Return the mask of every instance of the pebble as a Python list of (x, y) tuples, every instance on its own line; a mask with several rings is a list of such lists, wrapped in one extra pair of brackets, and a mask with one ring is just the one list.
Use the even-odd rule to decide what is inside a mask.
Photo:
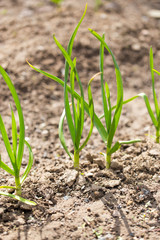
[(104, 169), (106, 166), (104, 159), (94, 159), (93, 162), (94, 163), (98, 165), (100, 169)]
[(27, 211), (31, 211), (33, 207), (33, 206), (26, 204), (20, 203), (20, 209)]
[(105, 187), (114, 188), (116, 186), (120, 185), (121, 181), (122, 180), (110, 180), (105, 183)]
[(114, 240), (116, 238), (111, 234), (109, 233), (104, 236), (97, 238), (100, 240)]
[(4, 212), (4, 208), (0, 208), (0, 217)]
[(78, 185), (83, 187), (81, 188), (82, 190), (85, 189), (86, 180), (84, 176), (83, 175), (79, 175), (78, 178)]
[(78, 171), (77, 171), (73, 169), (74, 170), (66, 170), (65, 175), (65, 180), (66, 184), (70, 187), (73, 185), (76, 180), (76, 179), (78, 176)]
[(133, 43), (131, 47), (132, 49), (132, 50), (136, 51), (140, 51), (141, 47), (139, 43), (134, 43), (134, 45)]
[(134, 203), (132, 202), (134, 201), (130, 200), (127, 202), (127, 206), (132, 205)]
[(85, 175), (86, 179), (88, 177), (93, 177), (94, 174), (91, 172), (87, 172)]
[(48, 130), (44, 130), (43, 129), (42, 134), (44, 137), (48, 137), (49, 133), (49, 131)]
[(116, 210), (114, 210), (113, 213), (113, 217), (119, 217), (119, 212)]
[(123, 168), (123, 166), (116, 161), (114, 160), (112, 160), (111, 165), (111, 169), (118, 170), (122, 170)]
[(153, 18), (160, 18), (160, 10), (152, 9), (148, 11), (148, 15)]
[(150, 157), (151, 156), (154, 156), (155, 157), (160, 155), (160, 151), (159, 151), (156, 149), (151, 149), (149, 152)]
[(104, 195), (104, 193), (103, 188), (95, 184), (92, 184), (91, 188), (92, 194), (91, 192), (92, 197), (94, 197), (96, 199), (102, 198)]

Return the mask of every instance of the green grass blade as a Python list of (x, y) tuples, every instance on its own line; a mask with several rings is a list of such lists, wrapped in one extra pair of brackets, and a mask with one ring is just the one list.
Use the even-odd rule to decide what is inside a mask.
[(14, 176), (15, 176), (15, 175), (14, 171), (5, 164), (1, 159), (1, 154), (0, 157), (0, 168), (1, 168), (10, 174)]
[(81, 18), (74, 31), (70, 39), (68, 46), (67, 51), (70, 57), (72, 53), (72, 50), (75, 37), (80, 26), (85, 16), (87, 9), (87, 5), (86, 3), (84, 12)]
[(152, 85), (153, 98), (154, 98), (155, 109), (157, 117), (158, 118), (160, 113), (157, 99), (155, 88), (154, 74), (153, 67), (154, 69), (153, 62), (153, 55), (152, 46), (150, 49), (150, 69), (151, 73)]
[(64, 109), (59, 122), (59, 135), (60, 141), (64, 149), (70, 158), (72, 159), (71, 153), (69, 151), (67, 147), (63, 132), (63, 127), (65, 115), (65, 109)]
[(88, 93), (89, 109), (89, 113), (91, 121), (90, 128), (88, 135), (82, 145), (79, 149), (80, 152), (84, 147), (85, 147), (91, 136), (93, 130), (94, 122), (94, 107), (92, 94), (91, 89), (91, 83), (94, 78), (96, 75), (89, 81), (88, 88)]
[(72, 116), (71, 112), (70, 107), (68, 96), (68, 91), (66, 87), (65, 92), (65, 99), (64, 97), (65, 101), (65, 112), (67, 120), (68, 126), (72, 140), (72, 141), (75, 147), (75, 138), (76, 140), (75, 135), (75, 128), (73, 123)]
[(9, 189), (15, 189), (16, 191), (16, 187), (10, 186), (0, 186), (0, 189), (4, 189), (2, 188)]
[[(94, 124), (96, 127), (98, 131), (101, 136), (103, 141), (105, 142), (107, 139), (108, 134), (107, 133), (105, 129), (98, 116), (94, 113)], [(47, 77), (55, 81), (56, 82), (58, 82), (63, 88), (64, 86), (64, 81), (57, 77), (45, 72), (45, 71), (42, 70), (37, 68), (32, 65), (27, 61), (27, 62), (31, 68)], [(84, 102), (84, 106), (85, 110), (89, 116), (89, 107), (87, 102)], [(81, 96), (75, 91), (74, 92), (74, 96), (75, 98), (80, 100)], [(71, 89), (69, 85), (67, 85), (68, 92), (71, 94)]]
[(123, 101), (124, 100), (120, 100), (118, 104), (117, 105), (114, 116), (112, 122), (111, 127), (109, 132), (107, 145), (110, 149), (112, 144), (113, 138), (114, 137), (118, 124), (121, 113)]
[(126, 144), (130, 144), (137, 143), (143, 141), (140, 139), (133, 139), (135, 140), (123, 141), (119, 141), (119, 142), (121, 145)]
[(19, 143), (17, 159), (15, 160), (19, 161), (17, 163), (18, 168), (20, 169), (21, 165), (22, 158), (23, 156), (24, 146), (25, 130), (23, 115), (23, 114), (20, 103), (19, 99), (14, 86), (11, 80), (8, 75), (2, 67), (0, 65), (0, 72), (2, 76), (9, 88), (15, 103), (18, 113), (19, 118), (20, 134)]
[[(139, 97), (139, 95), (137, 95), (133, 97), (124, 101), (123, 100), (123, 105), (124, 105), (130, 102)], [(112, 111), (116, 109), (116, 105), (112, 107), (111, 110)], [(104, 117), (104, 114), (103, 114), (98, 118), (101, 119)]]
[(21, 186), (28, 175), (30, 171), (33, 164), (33, 153), (30, 145), (25, 139), (25, 143), (29, 151), (29, 159), (28, 164), (24, 173), (20, 180)]
[[(54, 35), (53, 37), (55, 42), (58, 47), (61, 51), (64, 57), (68, 63), (71, 68), (71, 70), (72, 68), (75, 74), (76, 79), (80, 87), (81, 95), (83, 95), (83, 90), (79, 76), (75, 66), (72, 60), (71, 59), (70, 55), (68, 53), (62, 46), (58, 41)], [(66, 87), (67, 85), (67, 81), (65, 76), (64, 88), (66, 83)], [(67, 78), (68, 80), (68, 76), (67, 74)], [(65, 74), (66, 76), (66, 73)]]
[(148, 98), (145, 93), (139, 93), (141, 94), (137, 94), (144, 99), (148, 112), (152, 121), (153, 124), (157, 129), (158, 123), (151, 108)]
[(110, 97), (110, 93), (109, 88), (107, 82), (105, 82), (105, 89), (107, 97), (108, 105), (108, 128), (109, 130), (111, 125), (112, 111)]
[(0, 195), (4, 195), (4, 196), (13, 198), (14, 199), (22, 202), (29, 205), (33, 205), (33, 206), (37, 205), (35, 202), (25, 199), (17, 195), (9, 194), (11, 193), (1, 192), (0, 190)]
[[(65, 75), (64, 92), (65, 109), (65, 112), (66, 116), (69, 129), (71, 135), (72, 141), (75, 147), (75, 141), (76, 139), (75, 134), (75, 130), (73, 122), (71, 113), (70, 108), (68, 97), (68, 90), (66, 86), (67, 84), (68, 75), (68, 71), (66, 70), (65, 71)], [(55, 42), (61, 51), (65, 58), (68, 63), (65, 68), (65, 69), (68, 69), (70, 64), (71, 68), (72, 69), (74, 70), (76, 75), (77, 75), (77, 70), (76, 72), (75, 67), (69, 55), (61, 45), (56, 38), (57, 37), (53, 37)]]
[[(102, 100), (104, 113), (105, 121), (108, 134), (109, 132), (109, 113), (107, 104), (105, 91), (104, 86), (103, 72), (104, 56), (104, 46), (102, 42), (101, 41), (100, 50), (100, 64), (101, 80), (101, 88)], [(103, 33), (102, 39), (105, 40), (105, 36)]]
[(8, 137), (4, 124), (3, 120), (2, 119), (1, 114), (0, 117), (0, 129), (4, 143), (9, 157), (12, 165), (15, 170), (15, 158), (13, 153), (12, 150)]
[(108, 141), (107, 146), (108, 144), (110, 149), (112, 142), (115, 132), (117, 128), (121, 113), (122, 109), (123, 101), (123, 84), (121, 74), (117, 63), (113, 54), (111, 50), (104, 40), (101, 36), (91, 29), (88, 30), (104, 45), (104, 46), (110, 54), (112, 58), (114, 64), (116, 76), (117, 86), (117, 99), (116, 110), (114, 114), (113, 119), (110, 130), (109, 131)]
[(12, 108), (11, 106), (12, 120), (12, 136), (13, 148), (13, 152), (16, 160), (17, 150), (17, 129), (14, 113)]
[[(66, 103), (67, 86), (68, 74), (69, 70), (69, 66), (74, 70), (76, 78), (80, 87), (81, 95), (83, 97), (83, 101), (81, 101), (81, 117), (80, 130), (77, 131), (81, 133), (77, 136), (81, 135), (82, 130), (83, 132), (84, 114), (84, 97), (82, 85), (75, 67), (73, 62), (72, 61), (70, 57), (71, 57), (74, 40), (81, 23), (82, 23), (84, 17), (86, 13), (87, 7), (87, 3), (85, 9), (85, 10), (81, 18), (72, 35), (68, 45), (67, 52), (65, 50), (60, 44), (55, 37), (54, 35), (53, 37), (55, 42), (61, 51), (64, 56), (66, 60), (65, 67), (65, 77), (64, 90), (64, 94), (65, 104), (68, 104), (65, 106), (67, 122), (71, 133), (71, 132), (73, 128), (73, 125), (71, 130), (72, 121), (71, 123), (71, 115), (69, 114), (68, 103)], [(72, 141), (73, 139), (73, 133), (72, 135)], [(75, 141), (74, 139), (74, 143), (75, 145)], [(79, 129), (79, 126), (78, 127)]]
[[(75, 104), (74, 99), (75, 101), (74, 94), (74, 90), (75, 76), (74, 71), (72, 68), (70, 74), (70, 79), (71, 93), (72, 104), (72, 108), (74, 120), (74, 126), (76, 130), (77, 127), (77, 117)], [(76, 58), (74, 58), (73, 63), (76, 68)]]
[(76, 150), (80, 149), (79, 148), (79, 146), (82, 132), (81, 134), (81, 131), (82, 124), (81, 120), (81, 116), (82, 112), (81, 105), (82, 99), (81, 102), (78, 100), (77, 101), (77, 121), (76, 132), (76, 136), (75, 140), (76, 138), (75, 142)]
[[(66, 78), (65, 76), (64, 90), (65, 108), (67, 121), (72, 139), (74, 145), (77, 150), (78, 146), (78, 143), (81, 137), (82, 131), (83, 131), (84, 117), (84, 97), (83, 88), (81, 84), (81, 82), (78, 75), (76, 68), (69, 55), (57, 40), (54, 36), (54, 38), (55, 42), (60, 49), (66, 60), (72, 69), (74, 70), (77, 81), (79, 85), (81, 94), (80, 101), (80, 107), (81, 105), (80, 112), (80, 116), (78, 121), (77, 130), (75, 129), (73, 123), (69, 105), (67, 88)], [(76, 137), (75, 135), (76, 132)]]
[(120, 149), (121, 145), (119, 142), (116, 142), (112, 148), (107, 152), (107, 155), (111, 155), (119, 149)]
[[(55, 37), (53, 37), (57, 45), (60, 49), (66, 60), (65, 69), (65, 77), (64, 90), (64, 94), (66, 91), (67, 83), (69, 68), (69, 64), (70, 66), (75, 72), (78, 83), (79, 81), (80, 86), (81, 84), (77, 71), (75, 71), (75, 65), (70, 58), (71, 57), (73, 45), (75, 37), (80, 26), (85, 16), (87, 9), (87, 4), (86, 4), (84, 12), (82, 16), (73, 33), (71, 37), (67, 48), (67, 53), (64, 49), (58, 42)], [(81, 95), (83, 95), (83, 90), (81, 85)], [(67, 118), (67, 114), (66, 112), (66, 116)]]
[(160, 72), (154, 69), (152, 70), (159, 75), (160, 75)]

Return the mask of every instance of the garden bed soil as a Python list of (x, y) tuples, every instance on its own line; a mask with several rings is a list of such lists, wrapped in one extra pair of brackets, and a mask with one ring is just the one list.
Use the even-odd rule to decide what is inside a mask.
[[(24, 115), (26, 127), (26, 136), (33, 149), (34, 157), (34, 164), (28, 177), (23, 186), (23, 197), (27, 198), (36, 202), (37, 206), (31, 207), (5, 197), (0, 196), (0, 240), (32, 239), (36, 240), (67, 239), (73, 240), (82, 239), (99, 239), (104, 240), (113, 239), (126, 240), (131, 239), (156, 240), (160, 239), (160, 177), (159, 173), (160, 161), (160, 145), (155, 143), (153, 136), (155, 132), (142, 98), (124, 106), (114, 141), (141, 138), (142, 142), (127, 146), (122, 146), (120, 150), (113, 155), (113, 161), (110, 170), (105, 169), (104, 157), (99, 153), (105, 151), (105, 147), (95, 127), (92, 136), (80, 157), (80, 173), (73, 169), (73, 164), (62, 148), (58, 136), (58, 123), (64, 106), (63, 97), (63, 88), (56, 83), (31, 69), (26, 62), (26, 58), (35, 66), (63, 79), (64, 69), (64, 59), (52, 38), (53, 32), (62, 45), (66, 48), (70, 37), (84, 10), (86, 1), (64, 0), (60, 8), (49, 1), (33, 0), (26, 1), (18, 0), (0, 0), (0, 34), (0, 63), (10, 76), (13, 81), (20, 99)], [(106, 32), (106, 41), (114, 53), (122, 74), (124, 87), (124, 99), (128, 98), (145, 91), (152, 103), (151, 76), (149, 68), (149, 51), (151, 44), (153, 47), (155, 68), (160, 71), (160, 17), (156, 16), (151, 9), (160, 10), (160, 3), (155, 0), (128, 0), (102, 1), (103, 5), (95, 12), (94, 0), (88, 0), (88, 6), (87, 13), (77, 35), (72, 55), (77, 57), (77, 66), (84, 88), (92, 76), (99, 71), (99, 42), (89, 33), (88, 28), (92, 28), (100, 34)], [(1, 77), (0, 100), (0, 111), (8, 132), (11, 133), (10, 104), (12, 98), (5, 83)], [(112, 60), (106, 51), (104, 76), (109, 85), (113, 102), (116, 100), (116, 84)], [(92, 85), (96, 111), (99, 116), (102, 112), (102, 106), (100, 84), (100, 79), (96, 78)], [(0, 185), (14, 184), (14, 179), (1, 169)], [(1, 140), (1, 150), (2, 158), (7, 164), (9, 161)], [(85, 120), (84, 138), (88, 132), (89, 119)], [(69, 135), (66, 128), (69, 150), (73, 149)], [(26, 149), (22, 167), (26, 166), (28, 155)], [(156, 88), (160, 89), (159, 81), (156, 77)]]

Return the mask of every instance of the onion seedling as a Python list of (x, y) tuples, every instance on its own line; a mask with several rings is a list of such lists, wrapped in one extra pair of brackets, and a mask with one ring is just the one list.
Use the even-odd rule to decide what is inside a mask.
[[(67, 51), (62, 47), (54, 35), (53, 37), (55, 42), (61, 51), (66, 60), (65, 65), (65, 79), (64, 81), (59, 78), (54, 76), (39, 69), (33, 66), (28, 62), (28, 63), (33, 69), (42, 74), (57, 82), (64, 87), (64, 96), (65, 112), (63, 112), (60, 122), (59, 130), (60, 132), (60, 137), (62, 144), (69, 156), (70, 154), (66, 147), (63, 137), (62, 132), (62, 126), (63, 120), (66, 114), (67, 121), (72, 139), (74, 145), (75, 143), (75, 136), (72, 132), (76, 133), (76, 122), (77, 120), (73, 122), (71, 112), (69, 107), (68, 92), (71, 94), (73, 114), (73, 119), (76, 119), (75, 114), (75, 110), (73, 99), (77, 99), (77, 106), (80, 102), (82, 111), (86, 111), (88, 115), (92, 118), (90, 114), (90, 107), (88, 103), (84, 100), (83, 93), (83, 88), (81, 87), (81, 83), (76, 67), (75, 60), (71, 60), (72, 49), (74, 40), (79, 27), (86, 13), (87, 7), (86, 4), (85, 10), (81, 19), (75, 29), (72, 35), (68, 45)], [(112, 56), (115, 67), (117, 79), (118, 92), (117, 105), (112, 107), (110, 103), (110, 95), (108, 86), (106, 83), (106, 92), (108, 96), (108, 100), (105, 101), (104, 98), (105, 94), (103, 89), (102, 94), (104, 108), (105, 118), (107, 125), (107, 131), (101, 121), (101, 117), (98, 117), (94, 111), (93, 117), (94, 121), (94, 125), (95, 125), (102, 139), (107, 145), (107, 166), (109, 169), (111, 158), (111, 154), (120, 148), (121, 144), (137, 142), (138, 140), (129, 141), (125, 142), (117, 142), (112, 148), (112, 143), (113, 137), (117, 128), (122, 109), (122, 105), (127, 103), (133, 100), (139, 96), (133, 97), (123, 102), (123, 86), (120, 71), (113, 54), (105, 42), (103, 38), (102, 38), (94, 31), (90, 30), (94, 36), (99, 36), (97, 37), (101, 42), (101, 70), (100, 68), (101, 76), (101, 82), (102, 84), (103, 72), (103, 66), (102, 68), (104, 45)], [(69, 67), (72, 73), (70, 76), (74, 74), (80, 88), (80, 95), (75, 91), (71, 83), (71, 86), (67, 84), (69, 73)], [(113, 121), (111, 121), (111, 115), (113, 110), (115, 110), (115, 115), (114, 113)], [(81, 126), (79, 126), (79, 131), (78, 135), (80, 138), (82, 130)], [(80, 124), (83, 124), (83, 115), (79, 116), (79, 120), (82, 117)], [(106, 101), (108, 101), (109, 105), (109, 109), (106, 109), (107, 104)], [(80, 148), (76, 146), (75, 150)], [(78, 139), (78, 144), (80, 139)], [(73, 82), (72, 79), (70, 82)]]
[[(119, 121), (121, 114), (123, 103), (124, 105), (123, 98), (123, 84), (120, 70), (117, 63), (115, 58), (111, 50), (105, 41), (105, 38), (104, 33), (102, 37), (97, 33), (91, 29), (88, 30), (101, 42), (100, 49), (100, 62), (101, 82), (101, 90), (103, 106), (105, 123), (105, 126), (103, 126), (103, 130), (106, 134), (106, 139), (104, 139), (104, 141), (106, 145), (106, 154), (102, 153), (105, 157), (106, 161), (106, 168), (110, 168), (111, 160), (111, 155), (115, 152), (120, 148), (122, 144), (129, 144), (141, 141), (138, 139), (127, 141), (118, 141), (114, 144), (113, 145), (113, 140)], [(114, 65), (116, 77), (117, 87), (117, 102), (116, 106), (112, 108), (111, 103), (110, 95), (110, 91), (107, 82), (104, 83), (103, 69), (104, 61), (104, 47), (108, 51), (112, 58)], [(136, 96), (124, 102), (126, 103), (138, 97)], [(114, 108), (115, 110), (114, 114), (111, 113)]]
[[(27, 62), (31, 68), (47, 77), (53, 80), (58, 83), (63, 87), (64, 87), (65, 83), (66, 82), (57, 77), (42, 70), (35, 67), (27, 61)], [(99, 117), (97, 116), (95, 112), (94, 113), (94, 124), (96, 127), (104, 142), (107, 136), (107, 135), (106, 131), (103, 131), (103, 126), (101, 122)], [(71, 90), (71, 87), (67, 84), (66, 86), (67, 90), (70, 94), (74, 94), (74, 98), (80, 101), (81, 100), (81, 96), (75, 91)], [(84, 103), (84, 108), (87, 114), (89, 115), (89, 106), (87, 102), (85, 100)], [(87, 7), (87, 3), (85, 9), (85, 10), (81, 20), (80, 21), (76, 28), (77, 31), (86, 13)], [(134, 97), (133, 97), (123, 102), (123, 104), (125, 104), (131, 101), (137, 97), (138, 96)], [(113, 106), (112, 108), (112, 112), (114, 110), (116, 106)], [(74, 32), (74, 36), (76, 34), (75, 30)], [(74, 40), (73, 38), (72, 36), (72, 40)], [(72, 44), (73, 46), (73, 43)]]
[[(54, 35), (53, 37), (55, 42), (61, 51), (66, 60), (65, 65), (65, 70), (64, 93), (64, 102), (65, 108), (62, 114), (59, 125), (59, 135), (61, 143), (67, 153), (70, 157), (72, 159), (71, 153), (69, 151), (66, 144), (63, 132), (63, 124), (65, 116), (66, 116), (68, 126), (71, 137), (74, 147), (74, 168), (78, 170), (79, 168), (79, 155), (80, 151), (84, 148), (88, 141), (91, 135), (93, 128), (94, 111), (92, 95), (91, 90), (91, 83), (94, 78), (96, 75), (92, 78), (90, 80), (88, 86), (88, 97), (89, 103), (88, 108), (91, 121), (90, 128), (88, 135), (81, 146), (80, 147), (80, 142), (82, 135), (84, 123), (84, 116), (85, 108), (84, 93), (81, 81), (78, 74), (76, 67), (76, 57), (72, 62), (71, 57), (74, 39), (78, 30), (79, 27), (85, 15), (85, 11), (73, 33), (69, 42), (68, 47), (66, 52), (65, 50), (58, 41)], [(80, 99), (79, 99), (75, 102), (74, 90), (75, 82), (75, 78), (77, 82), (80, 89)], [(69, 101), (68, 91), (67, 84), (69, 73), (69, 68), (70, 70), (70, 82), (71, 96), (71, 100), (72, 114), (71, 111)]]
[[(62, 145), (66, 152), (69, 156), (72, 160), (73, 159), (72, 155), (69, 151), (67, 147), (63, 132), (63, 125), (65, 116), (66, 116), (70, 133), (74, 147), (74, 168), (78, 170), (79, 168), (79, 154), (81, 150), (85, 147), (92, 133), (93, 128), (94, 124), (94, 111), (93, 100), (91, 90), (91, 84), (92, 80), (100, 73), (97, 74), (91, 78), (88, 84), (88, 91), (89, 109), (89, 113), (91, 121), (90, 128), (88, 135), (81, 146), (80, 147), (80, 142), (82, 135), (83, 128), (84, 122), (84, 103), (83, 88), (81, 89), (82, 93), (81, 98), (81, 103), (78, 99), (77, 101), (77, 105), (76, 107), (75, 101), (74, 94), (71, 95), (72, 99), (72, 103), (70, 104), (69, 104), (67, 92), (65, 94), (66, 98), (65, 104), (65, 108), (61, 116), (61, 118), (59, 124), (59, 137)], [(71, 72), (71, 87), (73, 91), (74, 89), (74, 81), (73, 72)], [(71, 111), (70, 109), (70, 105), (72, 105), (73, 117), (73, 121), (72, 118)]]
[[(11, 146), (2, 117), (0, 114), (0, 130), (4, 144), (8, 154), (12, 167), (12, 168), (3, 162), (0, 154), (0, 168), (1, 168), (8, 173), (12, 175), (15, 179), (15, 187), (11, 186), (0, 186), (0, 188), (13, 189), (17, 192), (14, 194), (16, 195), (5, 192), (0, 191), (0, 194), (6, 196), (11, 197), (24, 203), (31, 205), (36, 205), (36, 203), (32, 201), (25, 199), (21, 197), (22, 185), (24, 181), (29, 173), (33, 163), (33, 155), (32, 150), (29, 144), (25, 139), (25, 128), (23, 114), (19, 99), (14, 86), (10, 78), (4, 69), (0, 66), (0, 72), (10, 91), (14, 100), (18, 112), (19, 122), (19, 126), (20, 130), (19, 134), (18, 134), (16, 122), (14, 113), (12, 108), (11, 106), (12, 126), (12, 146)], [(24, 149), (24, 144), (26, 145), (29, 151), (29, 159), (28, 164), (22, 176), (20, 178), (20, 172), (23, 155)]]
[(150, 105), (148, 98), (145, 93), (139, 94), (139, 95), (144, 98), (145, 103), (150, 117), (154, 126), (156, 130), (156, 143), (159, 143), (160, 139), (160, 106), (159, 106), (155, 89), (155, 87), (154, 72), (160, 75), (160, 72), (154, 69), (153, 62), (153, 55), (152, 46), (150, 49), (150, 67), (152, 83), (152, 90), (154, 102), (155, 110), (155, 114)]

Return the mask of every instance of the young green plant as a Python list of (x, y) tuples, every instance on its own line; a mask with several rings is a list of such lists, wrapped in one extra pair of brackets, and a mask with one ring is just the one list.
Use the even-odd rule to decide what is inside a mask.
[[(2, 188), (11, 189), (15, 189), (15, 194), (16, 195), (5, 192), (0, 191), (0, 195), (8, 196), (27, 204), (32, 205), (36, 205), (36, 203), (32, 201), (30, 201), (21, 197), (22, 185), (24, 181), (29, 173), (33, 163), (33, 157), (32, 150), (29, 144), (25, 139), (25, 128), (23, 114), (19, 99), (14, 86), (10, 78), (4, 69), (0, 66), (0, 72), (10, 91), (14, 100), (18, 113), (19, 121), (19, 125), (20, 131), (18, 135), (17, 126), (14, 113), (12, 108), (11, 106), (12, 126), (12, 146), (11, 146), (2, 117), (0, 114), (0, 130), (4, 144), (10, 160), (12, 167), (12, 168), (3, 162), (1, 158), (1, 153), (0, 156), (0, 168), (1, 168), (5, 171), (13, 176), (15, 180), (15, 187), (13, 186), (0, 186), (1, 190)], [(24, 149), (24, 144), (26, 145), (29, 151), (29, 159), (28, 164), (22, 176), (20, 178), (20, 172)]]
[(155, 87), (154, 72), (160, 75), (160, 72), (154, 69), (153, 58), (153, 51), (151, 46), (150, 51), (150, 67), (152, 83), (152, 90), (154, 102), (155, 110), (155, 114), (150, 105), (148, 98), (144, 93), (140, 95), (144, 98), (144, 99), (149, 115), (155, 128), (156, 132), (156, 143), (159, 143), (160, 139), (160, 104), (159, 106), (157, 96), (156, 94)]
[[(104, 33), (102, 37), (97, 33), (91, 29), (88, 30), (100, 41), (100, 62), (101, 82), (101, 93), (102, 97), (103, 107), (104, 114), (103, 114), (105, 121), (105, 125), (103, 125), (103, 130), (106, 134), (106, 139), (103, 139), (106, 145), (106, 154), (102, 153), (105, 157), (106, 161), (106, 168), (110, 168), (111, 162), (111, 155), (115, 152), (120, 148), (122, 144), (129, 144), (141, 141), (138, 139), (127, 141), (117, 141), (114, 145), (113, 143), (113, 139), (118, 125), (122, 110), (122, 107), (124, 103), (123, 100), (123, 84), (120, 70), (119, 69), (118, 65), (114, 56), (111, 50), (105, 41), (105, 38)], [(104, 47), (108, 51), (112, 58), (114, 65), (116, 77), (117, 89), (117, 101), (116, 106), (112, 108), (111, 103), (110, 95), (110, 91), (107, 83), (106, 81), (104, 85), (104, 73), (103, 75), (104, 69), (103, 70), (104, 61)], [(136, 98), (137, 96), (133, 97), (133, 98), (126, 101), (124, 102), (126, 103)], [(115, 110), (114, 114), (111, 113), (114, 108)]]
[[(83, 87), (76, 68), (76, 57), (72, 62), (71, 58), (72, 50), (75, 37), (79, 27), (85, 15), (85, 12), (82, 17), (74, 31), (69, 42), (68, 46), (67, 51), (64, 49), (58, 41), (54, 35), (53, 37), (55, 42), (61, 51), (66, 60), (65, 63), (65, 70), (64, 93), (64, 102), (65, 108), (62, 114), (59, 125), (59, 135), (61, 143), (67, 153), (70, 157), (72, 159), (71, 153), (69, 151), (67, 147), (63, 132), (63, 124), (65, 116), (66, 116), (68, 126), (74, 148), (74, 168), (78, 170), (79, 168), (79, 154), (81, 150), (85, 147), (91, 135), (93, 128), (94, 111), (92, 95), (91, 90), (91, 83), (95, 76), (94, 77), (90, 79), (88, 86), (88, 98), (89, 102), (88, 106), (89, 114), (91, 120), (90, 129), (88, 135), (82, 144), (83, 145), (80, 145), (80, 141), (82, 137), (82, 135), (84, 124), (84, 120), (85, 104)], [(75, 90), (75, 80), (77, 81), (80, 91), (80, 98), (78, 98), (75, 103), (75, 98), (74, 94)], [(71, 100), (71, 108), (70, 107), (67, 84), (69, 75), (70, 77)], [(72, 112), (71, 114), (71, 109), (72, 107)], [(69, 74), (69, 70), (70, 70), (70, 74)]]
[[(39, 69), (33, 66), (28, 62), (28, 63), (33, 69), (42, 74), (57, 82), (64, 87), (64, 93), (65, 113), (64, 111), (61, 118), (61, 122), (66, 114), (67, 120), (68, 125), (71, 133), (74, 125), (73, 120), (71, 120), (71, 115), (69, 108), (68, 95), (68, 91), (71, 95), (71, 98), (77, 99), (77, 104), (78, 102), (82, 103), (81, 107), (85, 106), (84, 109), (90, 117), (90, 106), (86, 101), (82, 101), (83, 93), (79, 76), (76, 69), (75, 60), (73, 62), (71, 59), (73, 44), (76, 34), (85, 15), (87, 8), (86, 4), (85, 10), (81, 19), (75, 29), (72, 35), (68, 45), (67, 51), (62, 47), (54, 35), (55, 42), (60, 49), (66, 60), (65, 65), (65, 79), (64, 81), (59, 78), (54, 76)], [(110, 129), (106, 130), (101, 121), (101, 118), (98, 117), (95, 112), (93, 117), (94, 121), (94, 125), (95, 125), (102, 139), (105, 143), (109, 142), (107, 150), (108, 154), (107, 156), (108, 162), (107, 167), (111, 166), (110, 165), (110, 155), (115, 151), (121, 146), (120, 142), (117, 143), (111, 151), (111, 147), (114, 134), (118, 124), (119, 118), (121, 113), (122, 105), (127, 103), (133, 100), (139, 96), (133, 97), (123, 102), (123, 88), (121, 76), (120, 71), (117, 64), (115, 59), (111, 51), (105, 42), (103, 38), (102, 38), (97, 34), (102, 42), (101, 44), (101, 48), (104, 49), (104, 45), (112, 56), (115, 65), (116, 73), (118, 80), (118, 94), (117, 105), (113, 107), (109, 106), (109, 110), (105, 109), (103, 110), (109, 112), (106, 114), (106, 121), (110, 124), (108, 128), (112, 129), (109, 135), (109, 130)], [(72, 74), (74, 74), (77, 81), (79, 85), (81, 94), (79, 95), (74, 89), (74, 88), (67, 84), (68, 79), (69, 75), (69, 67), (71, 70)], [(111, 123), (111, 112), (116, 109), (114, 117), (112, 124)], [(102, 84), (103, 70), (102, 65), (100, 71), (101, 73), (101, 82)], [(129, 141), (123, 143), (131, 143), (139, 140)], [(74, 113), (74, 105), (72, 100), (72, 108)], [(101, 56), (101, 62), (103, 59), (103, 50)], [(73, 143), (75, 142), (73, 133), (72, 138)], [(61, 133), (60, 138), (63, 139), (63, 135)], [(104, 100), (104, 91), (102, 91), (103, 97)], [(66, 109), (69, 113), (65, 114)], [(106, 104), (104, 103), (104, 109)], [(62, 122), (60, 125), (60, 127), (62, 126)], [(94, 32), (91, 30), (92, 34)], [(108, 118), (110, 120), (107, 120), (107, 116)], [(69, 157), (70, 153), (68, 152)], [(108, 88), (107, 94), (109, 90)], [(110, 102), (110, 97), (109, 100)], [(67, 104), (66, 102), (67, 99)]]
[[(71, 96), (72, 100), (70, 104), (69, 105), (68, 96), (68, 92), (67, 88), (65, 88), (66, 92), (65, 93), (65, 108), (61, 116), (61, 118), (59, 124), (59, 137), (62, 145), (66, 152), (69, 156), (73, 160), (75, 169), (79, 170), (79, 154), (81, 150), (85, 147), (92, 133), (93, 128), (94, 124), (94, 111), (93, 100), (91, 90), (91, 83), (96, 76), (97, 74), (91, 78), (88, 84), (88, 92), (89, 108), (89, 112), (91, 121), (90, 128), (88, 135), (82, 144), (80, 146), (80, 142), (82, 135), (84, 123), (84, 97), (82, 85), (80, 83), (79, 85), (81, 89), (81, 101), (78, 99), (75, 104), (75, 98), (73, 93), (74, 91), (74, 83), (75, 79), (74, 78), (74, 74), (73, 70), (71, 70), (70, 79), (71, 88), (73, 92), (72, 92)], [(63, 130), (64, 121), (65, 115), (66, 117), (70, 133), (74, 148), (74, 155), (72, 158), (72, 154), (68, 150), (64, 136), (64, 128)], [(71, 111), (70, 106), (71, 106), (73, 114), (71, 114)]]

